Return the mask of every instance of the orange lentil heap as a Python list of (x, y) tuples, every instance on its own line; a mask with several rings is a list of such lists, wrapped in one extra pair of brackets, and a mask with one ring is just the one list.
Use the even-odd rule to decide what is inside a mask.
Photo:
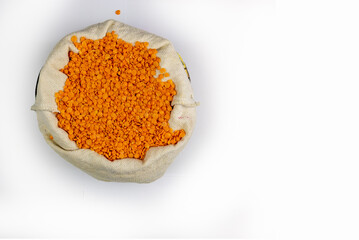
[(162, 81), (165, 76), (169, 76), (165, 69), (160, 67), (160, 58), (156, 56), (157, 50), (148, 48), (148, 42), (137, 42), (133, 45), (117, 37), (119, 36), (113, 32), (107, 33), (104, 38), (96, 40), (87, 39), (83, 36), (78, 43), (77, 37), (73, 36), (71, 40), (77, 48), (80, 53), (69, 52), (69, 63), (60, 71), (68, 76), (64, 88), (55, 94), (56, 101), (59, 111), (56, 115), (59, 127), (65, 130), (71, 140), (75, 141), (79, 148), (90, 149), (104, 156), (111, 161), (118, 159), (129, 158), (144, 159), (147, 150), (151, 147), (175, 144), (185, 136), (185, 130), (172, 131), (168, 122), (172, 108), (171, 101), (176, 93), (174, 84), (172, 80)]

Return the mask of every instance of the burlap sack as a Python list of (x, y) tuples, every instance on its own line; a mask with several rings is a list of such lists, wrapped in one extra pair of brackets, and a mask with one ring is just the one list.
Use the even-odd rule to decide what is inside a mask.
[[(30, 109), (36, 111), (40, 130), (48, 144), (62, 157), (88, 174), (100, 180), (106, 181), (129, 182), (146, 183), (151, 182), (161, 177), (174, 159), (185, 146), (191, 137), (195, 123), (196, 117), (195, 108), (197, 104), (194, 100), (192, 90), (189, 79), (182, 63), (177, 53), (171, 43), (167, 40), (163, 38), (114, 20), (109, 20), (101, 23), (93, 25), (81, 31), (70, 34), (63, 38), (55, 47), (49, 56), (40, 73), (38, 81), (35, 103)], [(79, 149), (74, 141), (70, 140), (66, 131), (58, 127), (58, 122), (54, 112), (58, 112), (54, 94), (62, 89), (68, 76), (59, 71), (69, 62), (68, 53), (70, 51), (79, 52), (70, 39), (72, 35), (76, 35), (79, 39), (82, 36), (92, 39), (99, 39), (104, 37), (106, 33), (114, 31), (124, 40), (133, 44), (136, 41), (149, 42), (149, 48), (154, 48), (158, 50), (158, 55), (161, 59), (161, 67), (166, 68), (176, 86), (177, 93), (172, 102), (173, 108), (169, 122), (171, 128), (175, 130), (184, 129), (186, 133), (185, 137), (175, 145), (171, 145), (159, 147), (153, 147), (149, 149), (143, 161), (136, 159), (129, 158), (118, 160), (112, 162), (108, 160), (103, 156), (89, 149)], [(50, 140), (50, 135), (54, 137)]]

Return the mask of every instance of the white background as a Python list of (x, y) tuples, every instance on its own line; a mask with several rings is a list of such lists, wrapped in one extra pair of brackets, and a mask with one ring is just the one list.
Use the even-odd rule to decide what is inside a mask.
[[(359, 88), (359, 8), (358, 1), (274, 1), (268, 0), (224, 1), (144, 1), (20, 1), (0, 0), (0, 67), (1, 71), (0, 104), (0, 237), (206, 237), (270, 239), (359, 239), (359, 233), (359, 116), (358, 112)], [(161, 179), (150, 184), (110, 183), (97, 181), (66, 162), (47, 146), (37, 127), (36, 114), (29, 110), (34, 101), (34, 88), (38, 72), (57, 41), (69, 33), (110, 18), (115, 19), (170, 39), (187, 64), (190, 71), (196, 100), (201, 102), (198, 112), (198, 122), (192, 139)], [(114, 15), (115, 9), (121, 9), (121, 16)]]

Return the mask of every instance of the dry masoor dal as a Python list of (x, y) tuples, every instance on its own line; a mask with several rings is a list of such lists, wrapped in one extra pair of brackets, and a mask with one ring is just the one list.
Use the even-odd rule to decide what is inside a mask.
[(59, 41), (49, 55), (40, 72), (35, 91), (35, 102), (30, 109), (36, 111), (39, 129), (49, 146), (65, 160), (95, 178), (103, 181), (147, 183), (152, 182), (164, 175), (167, 169), (189, 141), (195, 127), (197, 103), (193, 96), (193, 92), (185, 64), (170, 41), (164, 38), (115, 20), (108, 20), (90, 26), (66, 36)]
[(121, 39), (113, 31), (101, 39), (94, 40), (83, 37), (79, 39), (75, 36), (71, 36), (71, 40), (79, 51), (79, 53), (69, 52), (69, 63), (60, 71), (68, 76), (64, 88), (55, 94), (57, 106), (59, 111), (56, 115), (58, 122), (58, 126), (66, 131), (70, 139), (75, 142), (79, 148), (90, 149), (104, 156), (109, 160), (128, 158), (134, 158), (143, 160), (147, 151), (150, 147), (163, 146), (171, 144), (175, 144), (185, 136), (185, 130), (172, 131), (168, 123), (172, 109), (171, 102), (176, 93), (175, 85), (171, 80), (163, 81), (164, 77), (171, 76), (166, 70), (160, 66), (161, 59), (156, 54), (158, 50), (148, 48), (148, 42), (138, 42), (132, 44)]

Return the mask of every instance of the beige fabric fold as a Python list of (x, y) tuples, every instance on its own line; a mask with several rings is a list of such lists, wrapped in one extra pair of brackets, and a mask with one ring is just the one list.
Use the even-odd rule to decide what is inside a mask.
[[(191, 136), (195, 125), (196, 117), (195, 107), (199, 104), (193, 99), (193, 92), (186, 72), (172, 44), (166, 39), (114, 20), (108, 20), (108, 21), (90, 26), (83, 30), (68, 35), (61, 40), (54, 48), (43, 67), (40, 73), (35, 104), (31, 107), (37, 114), (39, 128), (48, 144), (62, 157), (69, 162), (97, 179), (105, 181), (129, 182), (146, 183), (151, 182), (161, 177), (177, 155), (185, 146), (188, 142)], [(112, 162), (108, 160), (103, 156), (89, 149), (79, 149), (74, 141), (69, 139), (66, 131), (58, 127), (58, 123), (55, 114), (58, 111), (54, 95), (58, 91), (63, 89), (67, 76), (59, 71), (69, 62), (68, 53), (70, 51), (79, 52), (69, 38), (74, 35), (79, 38), (83, 36), (92, 39), (99, 39), (104, 37), (106, 33), (114, 31), (124, 40), (131, 43), (138, 41), (143, 42), (149, 42), (149, 48), (154, 48), (158, 50), (157, 56), (161, 58), (161, 67), (165, 68), (170, 74), (170, 78), (164, 78), (164, 81), (171, 79), (175, 83), (177, 92), (172, 102), (173, 108), (169, 122), (171, 128), (175, 130), (184, 129), (187, 135), (175, 145), (171, 145), (159, 147), (153, 147), (149, 149), (143, 161), (129, 158), (118, 160)], [(54, 140), (49, 139), (51, 134)]]

